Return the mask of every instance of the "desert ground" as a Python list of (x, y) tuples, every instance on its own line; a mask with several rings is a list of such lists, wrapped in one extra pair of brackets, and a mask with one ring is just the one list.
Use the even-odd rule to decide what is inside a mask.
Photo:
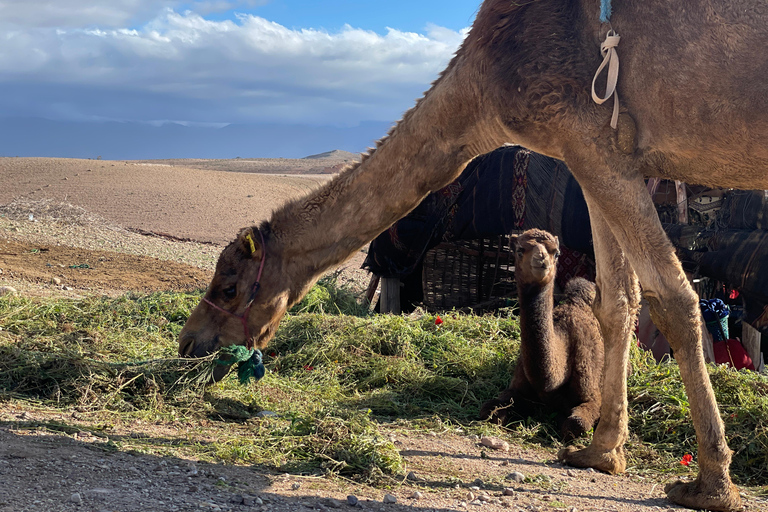
[[(61, 433), (35, 427), (51, 414), (17, 402), (0, 402), (0, 511), (110, 511), (251, 510), (279, 512), (352, 508), (346, 497), (353, 494), (359, 501), (355, 508), (392, 511), (505, 510), (530, 511), (651, 511), (684, 510), (665, 500), (663, 489), (666, 477), (632, 469), (625, 475), (611, 476), (588, 470), (567, 468), (557, 463), (554, 450), (538, 446), (513, 446), (508, 452), (483, 449), (478, 439), (450, 432), (409, 432), (393, 428), (392, 435), (414, 475), (394, 489), (382, 490), (348, 481), (269, 472), (263, 469), (119, 452), (109, 453), (100, 447), (106, 440), (84, 432)], [(0, 163), (0, 286), (12, 286), (21, 294), (59, 294), (67, 296), (198, 289), (207, 286), (218, 253), (241, 227), (266, 219), (281, 202), (303, 195), (330, 178), (328, 174), (280, 171), (286, 164), (260, 166), (234, 161), (190, 161), (130, 162), (36, 158), (1, 158)], [(119, 436), (163, 435), (171, 439), (185, 434), (173, 425), (136, 424)], [(364, 255), (361, 251), (345, 265), (344, 275), (347, 282), (362, 289), (369, 277), (358, 269)], [(746, 494), (747, 511), (768, 510), (765, 500)], [(543, 475), (539, 483), (515, 482), (510, 475), (515, 473)], [(73, 410), (65, 418), (72, 426), (87, 425), (88, 417)], [(307, 169), (328, 168), (345, 163), (318, 158)], [(461, 483), (451, 486), (442, 485), (446, 474), (459, 475)], [(507, 489), (484, 483), (509, 476)], [(397, 504), (383, 503), (385, 493), (393, 494)]]

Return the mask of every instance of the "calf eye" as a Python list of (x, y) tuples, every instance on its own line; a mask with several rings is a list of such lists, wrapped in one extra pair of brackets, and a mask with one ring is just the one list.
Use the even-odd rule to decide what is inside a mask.
[(223, 290), (223, 293), (226, 299), (230, 300), (234, 298), (236, 295), (236, 286), (232, 286)]

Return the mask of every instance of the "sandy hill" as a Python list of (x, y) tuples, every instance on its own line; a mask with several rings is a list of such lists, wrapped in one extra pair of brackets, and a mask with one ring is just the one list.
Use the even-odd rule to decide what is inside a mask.
[(302, 174), (335, 174), (347, 166), (360, 160), (361, 155), (339, 150), (334, 150), (299, 159), (277, 158), (246, 158), (224, 159), (177, 159), (129, 161), (135, 163), (154, 164), (205, 170), (251, 173), (297, 175)]

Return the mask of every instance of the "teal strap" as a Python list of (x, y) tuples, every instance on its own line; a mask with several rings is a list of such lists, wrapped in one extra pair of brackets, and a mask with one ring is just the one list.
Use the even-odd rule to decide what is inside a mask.
[(239, 345), (224, 347), (219, 351), (217, 359), (215, 360), (216, 364), (223, 366), (231, 366), (237, 363), (237, 368), (239, 380), (241, 384), (245, 385), (249, 383), (250, 379), (257, 381), (264, 377), (266, 370), (263, 362), (261, 350), (253, 349), (249, 349), (244, 346)]

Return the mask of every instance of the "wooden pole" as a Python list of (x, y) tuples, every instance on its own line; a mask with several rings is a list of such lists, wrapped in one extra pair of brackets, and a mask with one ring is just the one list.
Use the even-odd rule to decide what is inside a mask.
[(678, 213), (678, 220), (679, 224), (688, 225), (688, 204), (686, 187), (685, 183), (679, 181), (675, 181), (677, 199)]
[(400, 280), (397, 278), (381, 278), (380, 309), (381, 313), (401, 314), (400, 293)]

